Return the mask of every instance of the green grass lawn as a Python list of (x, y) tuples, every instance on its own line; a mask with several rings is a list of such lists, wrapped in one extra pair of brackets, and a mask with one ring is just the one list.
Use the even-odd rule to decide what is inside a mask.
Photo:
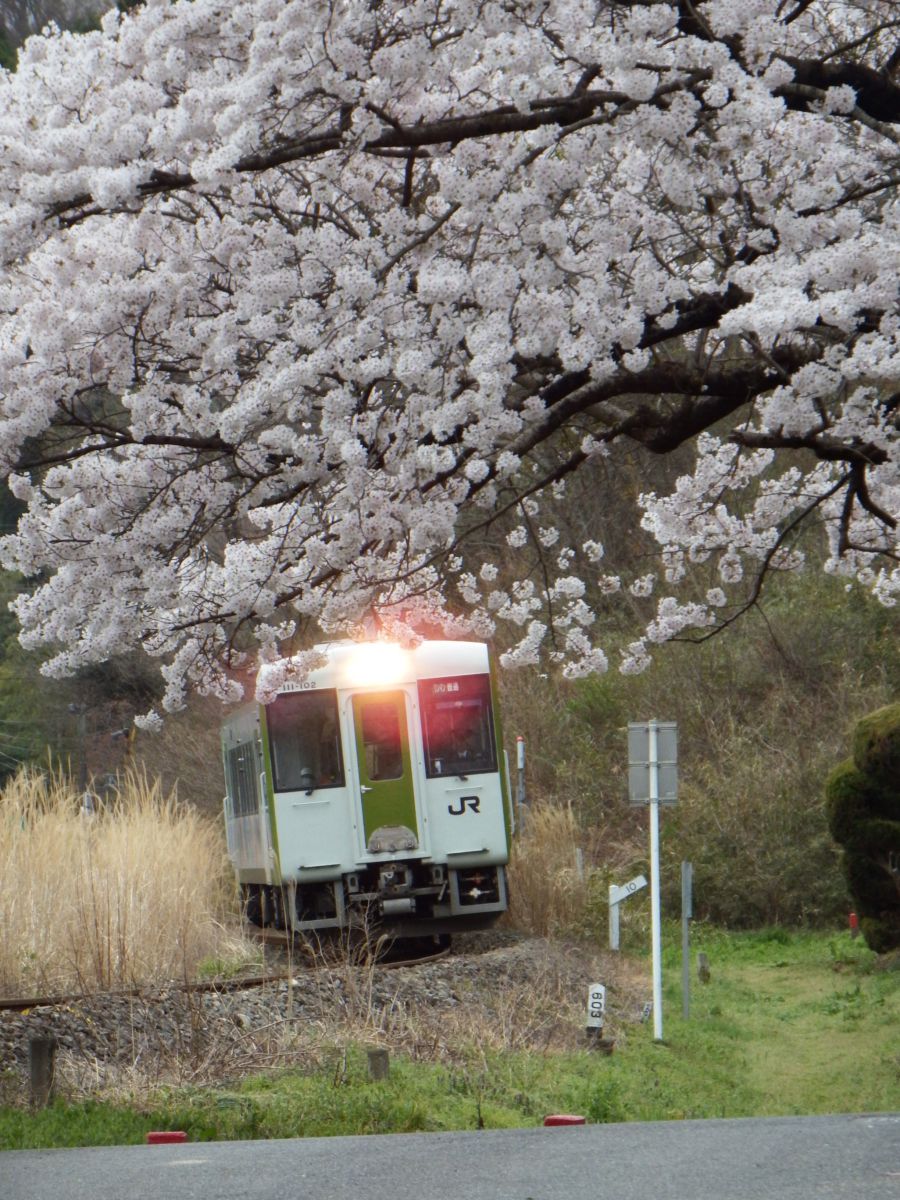
[(0, 1108), (0, 1148), (142, 1142), (149, 1129), (184, 1129), (191, 1140), (254, 1137), (278, 1137), (511, 1127), (539, 1124), (548, 1112), (581, 1113), (591, 1122), (805, 1114), (900, 1110), (900, 972), (875, 970), (875, 956), (845, 934), (791, 933), (781, 930), (741, 935), (696, 927), (691, 948), (707, 952), (712, 970), (710, 983), (701, 985), (692, 977), (691, 1020), (683, 1021), (677, 930), (668, 930), (664, 977), (664, 1043), (653, 1042), (652, 1023), (624, 1025), (611, 1058), (588, 1051), (565, 1054), (490, 1053), (476, 1046), (458, 1055), (455, 1066), (407, 1061), (394, 1050), (389, 1080), (379, 1084), (368, 1079), (365, 1051), (358, 1047), (335, 1048), (334, 1062), (314, 1075), (290, 1071), (250, 1078), (231, 1088), (163, 1090), (122, 1103), (93, 1101), (77, 1104), (59, 1102), (37, 1114), (15, 1107)]
[(728, 1062), (741, 1091), (746, 1090), (750, 1111), (727, 1111), (725, 1115), (765, 1115), (896, 1110), (900, 1105), (900, 973), (875, 969), (876, 956), (848, 935), (792, 934), (776, 930), (760, 934), (730, 935), (701, 931), (694, 942), (708, 953), (712, 967), (712, 980), (705, 986), (692, 981), (691, 1022), (681, 1021), (680, 983), (668, 982), (667, 993), (673, 1016), (664, 1032), (673, 1049), (700, 1056), (706, 1054)]

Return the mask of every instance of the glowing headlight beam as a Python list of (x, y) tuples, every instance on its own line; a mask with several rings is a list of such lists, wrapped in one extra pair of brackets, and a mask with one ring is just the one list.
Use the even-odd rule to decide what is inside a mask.
[(363, 687), (394, 684), (401, 681), (409, 675), (408, 653), (400, 646), (392, 643), (379, 643), (362, 644), (353, 650), (343, 666), (344, 686), (355, 687)]

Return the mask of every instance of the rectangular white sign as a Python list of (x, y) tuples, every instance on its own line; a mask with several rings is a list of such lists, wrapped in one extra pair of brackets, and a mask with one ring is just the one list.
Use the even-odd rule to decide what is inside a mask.
[[(653, 722), (656, 735), (656, 754), (652, 764), (656, 772), (659, 805), (673, 805), (677, 802), (678, 778), (677, 724), (673, 722)], [(630, 723), (628, 727), (629, 775), (629, 801), (632, 806), (643, 806), (649, 803), (651, 762), (650, 747), (650, 723)]]

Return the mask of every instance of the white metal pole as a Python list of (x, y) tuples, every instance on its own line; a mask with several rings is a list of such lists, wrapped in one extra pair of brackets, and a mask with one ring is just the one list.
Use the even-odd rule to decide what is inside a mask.
[(654, 1040), (661, 1041), (663, 1037), (662, 1008), (660, 883), (659, 856), (659, 786), (658, 733), (656, 721), (650, 721), (648, 730), (649, 738), (649, 759), (651, 891), (651, 918)]

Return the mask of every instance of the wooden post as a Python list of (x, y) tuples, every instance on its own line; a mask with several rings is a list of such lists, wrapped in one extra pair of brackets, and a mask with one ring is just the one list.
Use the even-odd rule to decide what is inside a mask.
[(386, 1049), (369, 1049), (367, 1052), (370, 1078), (375, 1081), (381, 1081), (387, 1079), (389, 1075), (389, 1051)]
[(29, 1073), (31, 1102), (36, 1107), (45, 1107), (52, 1096), (56, 1042), (53, 1038), (30, 1038), (29, 1043)]

